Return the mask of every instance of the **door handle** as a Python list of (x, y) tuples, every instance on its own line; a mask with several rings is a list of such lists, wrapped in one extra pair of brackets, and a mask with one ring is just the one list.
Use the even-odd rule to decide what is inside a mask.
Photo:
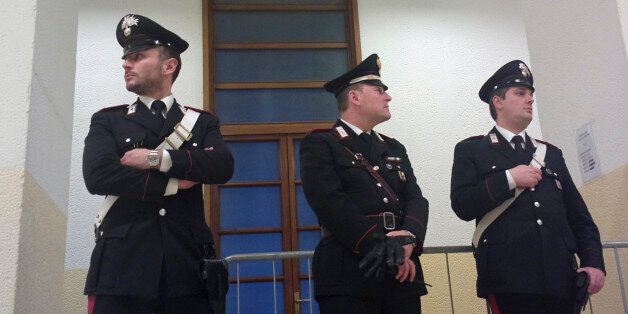
[(300, 314), (300, 310), (301, 308), (300, 304), (304, 301), (300, 298), (300, 292), (296, 291), (298, 292), (294, 292), (294, 313), (296, 314)]

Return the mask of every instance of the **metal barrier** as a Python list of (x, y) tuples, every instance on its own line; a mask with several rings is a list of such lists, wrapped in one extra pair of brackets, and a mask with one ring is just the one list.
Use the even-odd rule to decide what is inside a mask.
[[(290, 251), (288, 252), (279, 252), (239, 254), (229, 256), (223, 259), (230, 266), (235, 263), (236, 267), (237, 314), (240, 314), (240, 262), (245, 261), (257, 261), (268, 260), (272, 262), (272, 268), (274, 307), (274, 313), (277, 314), (276, 268), (275, 263), (280, 260), (295, 258), (307, 258), (309, 299), (300, 299), (300, 302), (309, 302), (309, 306), (310, 314), (313, 314), (312, 300), (313, 292), (312, 286), (311, 261), (314, 251)], [(451, 285), (451, 281), (449, 259), (449, 254), (456, 253), (472, 253), (474, 249), (470, 246), (439, 246), (435, 247), (425, 247), (423, 254), (445, 254), (447, 277), (449, 289), (449, 296), (452, 313), (454, 312), (454, 300)], [(618, 250), (622, 248), (628, 248), (628, 241), (610, 241), (601, 243), (604, 249), (613, 249), (622, 299), (623, 303), (624, 313), (628, 314), (628, 301), (624, 285), (623, 273)], [(589, 308), (590, 313), (593, 313), (592, 304)], [(487, 313), (490, 313), (490, 309), (487, 303)]]

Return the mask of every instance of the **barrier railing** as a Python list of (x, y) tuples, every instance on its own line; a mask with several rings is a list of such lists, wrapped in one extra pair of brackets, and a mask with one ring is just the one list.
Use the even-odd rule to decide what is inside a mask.
[[(274, 306), (274, 313), (277, 314), (276, 262), (284, 259), (299, 258), (307, 258), (307, 263), (309, 298), (298, 300), (301, 302), (309, 302), (309, 306), (310, 314), (313, 314), (312, 298), (313, 294), (312, 283), (311, 261), (314, 251), (290, 251), (286, 252), (275, 252), (261, 253), (239, 254), (229, 256), (223, 259), (230, 266), (235, 264), (236, 270), (235, 278), (236, 282), (237, 304), (237, 313), (240, 314), (240, 262), (245, 261), (260, 261), (267, 260), (272, 262), (272, 274)], [(449, 254), (458, 253), (473, 253), (472, 246), (437, 246), (435, 247), (425, 247), (423, 254), (444, 254), (446, 263), (447, 277), (449, 289), (449, 296), (452, 313), (454, 312), (454, 301), (453, 292), (451, 286), (451, 276), (449, 258)], [(603, 249), (612, 249), (618, 274), (619, 285), (623, 303), (624, 313), (628, 314), (628, 301), (624, 285), (623, 272), (618, 250), (624, 248), (628, 248), (628, 241), (608, 241), (602, 243)], [(593, 307), (589, 305), (589, 312), (593, 314)], [(490, 313), (490, 309), (487, 303), (487, 313)]]

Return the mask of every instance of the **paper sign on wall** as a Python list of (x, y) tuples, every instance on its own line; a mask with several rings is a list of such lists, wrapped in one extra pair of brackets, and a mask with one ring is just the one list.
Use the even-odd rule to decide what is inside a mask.
[(588, 182), (600, 176), (601, 172), (599, 159), (595, 145), (594, 136), (593, 138), (592, 122), (588, 122), (577, 129), (576, 139), (577, 141), (577, 150), (579, 159), (579, 163), (583, 182)]

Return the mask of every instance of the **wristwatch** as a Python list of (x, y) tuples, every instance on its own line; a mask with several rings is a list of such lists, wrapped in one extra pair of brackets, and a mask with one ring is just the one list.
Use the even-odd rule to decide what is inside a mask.
[(150, 169), (154, 169), (158, 167), (160, 164), (160, 154), (159, 150), (151, 150), (147, 155), (147, 161), (150, 168)]

